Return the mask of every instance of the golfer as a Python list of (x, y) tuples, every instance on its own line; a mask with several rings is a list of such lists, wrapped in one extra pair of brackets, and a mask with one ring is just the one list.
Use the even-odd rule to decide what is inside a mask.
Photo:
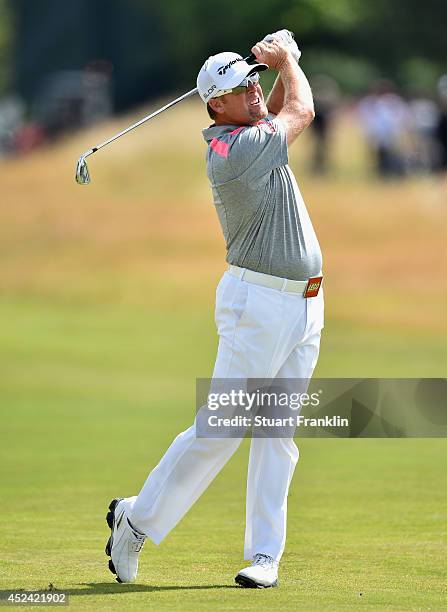
[[(214, 123), (202, 132), (207, 145), (207, 172), (227, 248), (228, 267), (218, 286), (216, 294), (216, 322), (220, 338), (213, 375), (215, 379), (255, 378), (310, 379), (317, 361), (323, 320), (323, 296), (321, 286), (322, 257), (314, 230), (289, 163), (288, 149), (315, 117), (310, 86), (298, 63), (300, 52), (289, 32), (283, 29), (258, 43), (251, 49), (258, 63), (249, 65), (239, 54), (226, 52), (208, 58), (200, 71), (197, 81), (199, 93)], [(110, 556), (109, 567), (119, 582), (132, 582), (137, 576), (139, 554), (147, 537), (159, 545), (204, 491), (239, 446), (241, 439), (197, 437), (195, 424), (178, 435), (147, 479), (138, 496), (113, 499), (106, 519), (112, 532), (105, 551)], [(251, 564), (236, 575), (236, 582), (245, 587), (270, 587), (278, 585), (278, 568), (286, 540), (287, 495), (299, 454), (292, 437), (252, 438), (247, 479), (245, 557)], [(266, 102), (257, 73), (268, 68), (278, 70), (278, 76)]]

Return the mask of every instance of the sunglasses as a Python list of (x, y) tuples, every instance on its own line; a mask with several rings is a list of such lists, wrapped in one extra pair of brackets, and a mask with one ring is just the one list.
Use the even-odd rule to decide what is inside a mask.
[(217, 94), (213, 96), (215, 98), (231, 93), (238, 95), (246, 92), (248, 87), (251, 85), (257, 84), (259, 81), (259, 73), (255, 72), (245, 78), (239, 85), (231, 89), (222, 90)]

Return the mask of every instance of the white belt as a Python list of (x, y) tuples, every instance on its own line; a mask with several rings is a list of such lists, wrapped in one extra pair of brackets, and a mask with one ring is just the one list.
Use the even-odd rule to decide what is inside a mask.
[(308, 281), (291, 280), (263, 273), (258, 272), (232, 265), (229, 265), (228, 272), (239, 279), (252, 283), (284, 292), (290, 292), (303, 294), (308, 284)]

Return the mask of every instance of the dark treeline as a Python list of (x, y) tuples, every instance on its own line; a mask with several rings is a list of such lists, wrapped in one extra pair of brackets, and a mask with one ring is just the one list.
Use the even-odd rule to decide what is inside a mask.
[(269, 32), (286, 27), (296, 32), (298, 42), (303, 50), (303, 67), (311, 73), (324, 72), (332, 74), (346, 93), (363, 92), (376, 77), (391, 78), (408, 91), (427, 91), (433, 88), (437, 78), (447, 70), (447, 3), (443, 0), (306, 0), (229, 0), (222, 4), (203, 0), (56, 0), (0, 0), (0, 11), (5, 18), (0, 30), (0, 59), (3, 91), (16, 91), (30, 103), (45, 76), (59, 70), (81, 69), (94, 59), (104, 60), (113, 66), (114, 105), (118, 111), (162, 93), (187, 89), (193, 86), (198, 69), (208, 55), (225, 49), (246, 53), (252, 44)]

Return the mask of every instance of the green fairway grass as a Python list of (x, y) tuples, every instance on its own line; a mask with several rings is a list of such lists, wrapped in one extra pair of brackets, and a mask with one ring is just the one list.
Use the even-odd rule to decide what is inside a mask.
[[(143, 129), (89, 164), (94, 181), (90, 187), (75, 186), (72, 175), (78, 153), (123, 126), (113, 123), (21, 160), (5, 163), (0, 169), (4, 197), (0, 209), (0, 439), (2, 524), (0, 542), (0, 590), (57, 588), (69, 592), (71, 606), (92, 609), (254, 610), (258, 609), (447, 610), (447, 440), (297, 440), (301, 455), (289, 497), (288, 541), (281, 566), (279, 589), (249, 591), (236, 587), (233, 576), (244, 566), (243, 551), (247, 441), (184, 519), (159, 547), (148, 541), (142, 551), (139, 577), (135, 585), (118, 585), (108, 570), (104, 547), (110, 532), (104, 518), (112, 497), (134, 495), (174, 437), (194, 420), (195, 378), (211, 376), (217, 343), (213, 317), (214, 288), (225, 266), (223, 245), (204, 174), (200, 127), (207, 122), (201, 107), (187, 104), (170, 121), (163, 115), (149, 133)], [(320, 238), (325, 259), (326, 323), (316, 375), (323, 377), (444, 377), (447, 358), (445, 309), (447, 288), (444, 272), (446, 216), (441, 183), (424, 179), (383, 185), (369, 179), (363, 149), (354, 138), (347, 161), (338, 160), (337, 174), (320, 181), (306, 174), (307, 156), (299, 149), (293, 161)], [(187, 126), (192, 137), (178, 140), (176, 120)], [(343, 129), (335, 138), (335, 150), (344, 150)], [(174, 135), (179, 148), (173, 154), (168, 145)]]
[[(243, 564), (243, 546), (246, 443), (180, 525), (159, 548), (148, 542), (142, 555), (140, 575), (136, 585), (117, 585), (109, 573), (103, 548), (109, 533), (104, 519), (107, 503), (116, 495), (134, 495), (175, 434), (189, 425), (193, 417), (195, 369), (208, 375), (215, 348), (211, 320), (205, 311), (185, 315), (148, 312), (141, 308), (5, 303), (0, 309), (1, 318), (9, 324), (2, 332), (2, 413), (1, 447), (3, 518), (1, 545), (1, 588), (38, 589), (52, 584), (71, 593), (71, 605), (103, 608), (122, 607), (250, 609), (260, 606), (337, 607), (403, 609), (440, 608), (445, 601), (446, 509), (445, 440), (304, 440), (300, 443), (301, 457), (290, 493), (289, 536), (281, 574), (281, 588), (271, 592), (243, 591), (233, 586), (234, 575)], [(352, 340), (350, 349), (358, 358), (366, 336)]]

